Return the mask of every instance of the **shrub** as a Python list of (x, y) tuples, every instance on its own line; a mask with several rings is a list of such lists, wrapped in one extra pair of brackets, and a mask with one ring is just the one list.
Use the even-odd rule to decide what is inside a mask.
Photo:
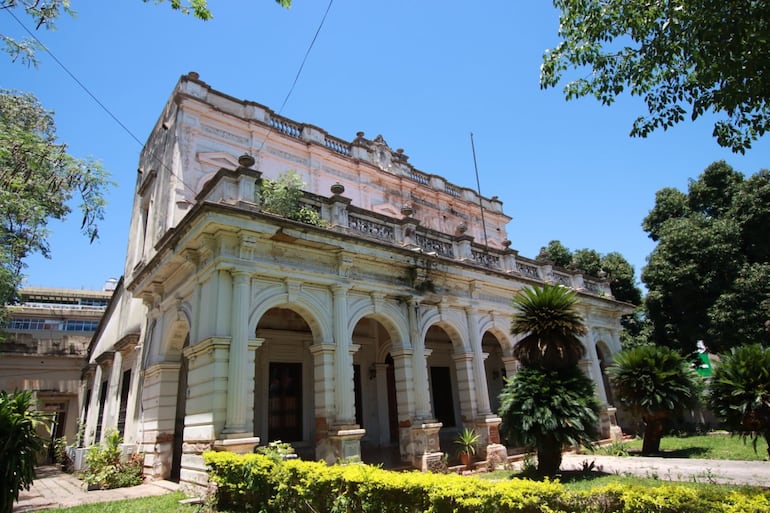
[(139, 485), (142, 481), (142, 475), (144, 455), (140, 453), (133, 454), (127, 458), (122, 457), (120, 447), (123, 440), (117, 431), (111, 431), (107, 436), (104, 444), (91, 446), (86, 453), (86, 467), (80, 476), (90, 488), (95, 487), (101, 489), (111, 489)]
[(569, 492), (558, 482), (548, 481), (540, 482), (518, 479), (494, 482), (450, 474), (388, 471), (366, 465), (328, 466), (324, 463), (293, 460), (279, 462), (263, 455), (253, 454), (243, 456), (222, 452), (204, 453), (204, 459), (211, 469), (211, 478), (217, 485), (217, 509), (247, 512), (282, 513), (289, 511), (303, 511), (359, 513), (453, 512), (460, 513), (583, 513), (617, 512), (636, 513), (658, 512), (677, 513), (757, 513), (770, 511), (770, 491), (746, 488), (732, 490), (720, 487), (692, 487), (676, 484), (665, 484), (655, 487), (628, 485), (611, 485), (584, 492)]
[(10, 513), (21, 490), (28, 490), (36, 477), (34, 468), (38, 455), (45, 450), (45, 441), (38, 433), (38, 427), (49, 422), (50, 418), (42, 412), (32, 410), (33, 402), (32, 393), (27, 390), (10, 394), (0, 390), (0, 513)]
[(770, 348), (762, 347), (759, 343), (733, 348), (729, 354), (722, 355), (720, 363), (716, 367), (709, 388), (709, 406), (716, 415), (722, 418), (728, 428), (746, 438), (751, 438), (756, 453), (758, 438), (763, 437), (767, 445), (767, 454), (770, 459)]

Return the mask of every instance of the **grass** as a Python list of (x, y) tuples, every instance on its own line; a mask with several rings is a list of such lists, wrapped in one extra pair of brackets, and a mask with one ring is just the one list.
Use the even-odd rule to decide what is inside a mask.
[[(727, 434), (715, 433), (708, 435), (678, 436), (669, 436), (662, 438), (660, 447), (661, 453), (654, 455), (660, 457), (706, 459), (753, 461), (767, 461), (767, 452), (765, 442), (760, 440), (757, 444), (757, 449), (755, 453), (751, 440), (744, 440), (737, 436)], [(642, 446), (642, 440), (638, 439), (625, 444), (630, 456), (640, 455)]]
[(51, 509), (45, 510), (46, 512), (69, 513), (145, 513), (149, 512), (156, 513), (195, 513), (198, 508), (198, 505), (182, 505), (177, 502), (187, 497), (183, 493), (179, 492), (136, 499), (130, 499), (118, 501), (89, 504), (66, 508)]

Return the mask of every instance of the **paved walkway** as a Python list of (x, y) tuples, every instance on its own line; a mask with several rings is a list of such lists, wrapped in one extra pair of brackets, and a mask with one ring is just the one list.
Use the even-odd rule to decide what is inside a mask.
[(714, 483), (738, 485), (750, 485), (770, 488), (770, 461), (740, 461), (647, 457), (637, 456), (619, 457), (584, 454), (563, 454), (562, 470), (580, 470), (585, 462), (594, 462), (596, 470), (611, 474), (630, 475), (655, 478), (670, 481), (696, 481), (700, 483)]
[(53, 466), (43, 466), (36, 469), (37, 476), (30, 490), (20, 492), (19, 501), (14, 505), (13, 512), (18, 513), (34, 511), (43, 509), (69, 507), (84, 504), (104, 502), (160, 495), (178, 490), (178, 484), (166, 481), (154, 481), (132, 487), (109, 490), (86, 491), (82, 481), (69, 474), (61, 472)]

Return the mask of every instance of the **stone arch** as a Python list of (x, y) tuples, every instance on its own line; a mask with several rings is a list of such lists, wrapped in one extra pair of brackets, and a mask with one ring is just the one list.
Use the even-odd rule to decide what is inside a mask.
[(288, 293), (274, 293), (254, 304), (248, 321), (249, 333), (255, 333), (259, 322), (266, 312), (273, 308), (283, 308), (293, 310), (303, 318), (309, 327), (315, 343), (333, 340), (331, 321), (333, 314), (330, 307), (331, 301), (326, 304), (312, 295), (301, 294), (291, 302)]
[(182, 355), (182, 351), (184, 347), (185, 341), (189, 339), (190, 329), (191, 324), (188, 304), (188, 311), (180, 307), (176, 312), (171, 314), (173, 316), (168, 323), (161, 340), (160, 355), (161, 359), (165, 361), (179, 361)]
[(379, 322), (386, 330), (390, 336), (392, 347), (397, 348), (406, 348), (409, 344), (409, 338), (408, 321), (405, 317), (403, 311), (395, 305), (390, 303), (386, 303), (376, 310), (371, 303), (362, 306), (354, 311), (349, 312), (349, 320), (347, 328), (348, 333), (352, 333), (358, 323), (365, 318), (372, 318)]
[(497, 318), (490, 315), (481, 319), (479, 326), (480, 335), (482, 338), (488, 332), (495, 336), (500, 344), (505, 356), (512, 356), (513, 347), (523, 336), (516, 337), (512, 336), (506, 326)]

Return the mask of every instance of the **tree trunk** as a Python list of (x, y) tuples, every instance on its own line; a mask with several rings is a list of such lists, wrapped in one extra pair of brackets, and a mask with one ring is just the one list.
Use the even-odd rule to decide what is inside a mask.
[(642, 454), (646, 455), (653, 454), (660, 452), (660, 446), (663, 430), (663, 421), (666, 417), (664, 416), (657, 414), (644, 417), (646, 423), (643, 441)]
[(538, 445), (538, 473), (545, 476), (553, 476), (558, 473), (562, 460), (562, 445), (553, 436), (548, 436), (541, 439)]

